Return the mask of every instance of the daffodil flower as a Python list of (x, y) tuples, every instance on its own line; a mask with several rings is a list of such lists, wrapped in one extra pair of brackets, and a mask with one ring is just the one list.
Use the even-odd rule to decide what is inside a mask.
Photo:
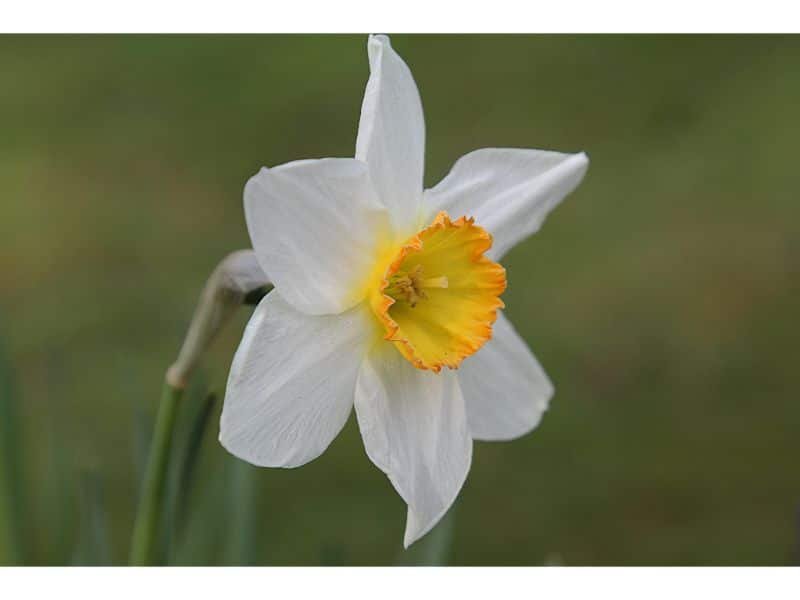
[(230, 371), (221, 423), (220, 443), (236, 456), (258, 466), (297, 467), (319, 457), (341, 430), (354, 407), (368, 457), (384, 472), (408, 506), (404, 543), (406, 547), (429, 531), (452, 505), (470, 469), (473, 440), (510, 440), (535, 429), (554, 391), (540, 364), (500, 311), (507, 278), (499, 261), (510, 248), (539, 229), (548, 212), (579, 184), (589, 164), (586, 155), (524, 149), (481, 149), (463, 156), (437, 186), (423, 190), (425, 128), (420, 96), (409, 69), (384, 36), (370, 36), (368, 43), (370, 74), (361, 110), (355, 157), (297, 161), (262, 170), (248, 181), (244, 194), (246, 222), (258, 262), (275, 287), (257, 307), (245, 331)]

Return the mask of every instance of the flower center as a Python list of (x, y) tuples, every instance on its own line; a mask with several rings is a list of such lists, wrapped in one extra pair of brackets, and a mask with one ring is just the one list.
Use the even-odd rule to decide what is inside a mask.
[(423, 264), (417, 264), (407, 273), (400, 270), (390, 278), (388, 287), (383, 291), (385, 295), (389, 296), (396, 300), (402, 300), (408, 303), (412, 309), (420, 300), (429, 298), (424, 289), (431, 288), (447, 289), (449, 284), (447, 276), (443, 276), (428, 278), (423, 277)]
[(505, 270), (483, 254), (491, 247), (491, 236), (482, 228), (474, 224), (474, 219), (462, 217), (453, 222), (445, 212), (440, 212), (432, 223), (405, 242), (395, 254), (370, 291), (370, 301), (372, 308), (385, 330), (385, 339), (394, 343), (397, 348), (415, 367), (439, 372), (442, 367), (457, 368), (463, 359), (477, 351), (490, 337), (497, 309), (505, 306), (499, 297), (506, 288)]

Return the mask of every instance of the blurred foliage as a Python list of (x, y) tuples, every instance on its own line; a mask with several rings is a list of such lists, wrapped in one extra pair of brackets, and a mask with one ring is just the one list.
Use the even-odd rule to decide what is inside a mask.
[(80, 478), (80, 518), (76, 530), (76, 546), (73, 552), (72, 561), (73, 565), (103, 566), (112, 564), (111, 547), (111, 542), (109, 538), (108, 517), (104, 494), (102, 479), (95, 473), (88, 472), (82, 474)]
[[(787, 564), (797, 543), (795, 517), (800, 501), (797, 306), (800, 289), (800, 170), (795, 166), (800, 98), (800, 38), (789, 36), (393, 36), (393, 44), (409, 63), (421, 90), (428, 127), (426, 184), (435, 184), (459, 156), (481, 146), (512, 146), (588, 152), (592, 161), (586, 181), (548, 220), (541, 232), (508, 255), (507, 312), (550, 373), (558, 392), (537, 432), (511, 443), (477, 444), (452, 531), (449, 564), (585, 564)], [(365, 36), (4, 36), (0, 43), (0, 309), (8, 355), (17, 386), (13, 454), (22, 461), (26, 563), (69, 564), (80, 547), (83, 562), (124, 561), (138, 490), (137, 458), (144, 450), (165, 367), (174, 359), (202, 284), (221, 256), (249, 244), (240, 200), (244, 182), (262, 166), (310, 157), (351, 156), (367, 69)], [(176, 564), (393, 564), (401, 549), (406, 507), (364, 452), (354, 419), (320, 459), (298, 470), (253, 469), (229, 457), (216, 441), (220, 402), (204, 417), (206, 394), (194, 397), (178, 418), (204, 442), (192, 449), (190, 497), (167, 553)], [(207, 361), (209, 391), (220, 393), (247, 314), (246, 308), (216, 343)], [(189, 464), (176, 449), (175, 464)]]
[(23, 563), (22, 501), (21, 495), (24, 489), (20, 451), (21, 446), (18, 434), (17, 401), (13, 378), (13, 370), (7, 359), (2, 337), (0, 340), (0, 565), (17, 565)]

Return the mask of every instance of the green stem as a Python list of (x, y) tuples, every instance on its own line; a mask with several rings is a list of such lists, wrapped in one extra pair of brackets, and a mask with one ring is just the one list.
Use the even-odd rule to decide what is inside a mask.
[(133, 531), (129, 564), (143, 566), (155, 564), (155, 544), (162, 515), (165, 497), (165, 484), (177, 407), (183, 392), (182, 388), (174, 387), (165, 381), (150, 449), (150, 453), (142, 487), (140, 501)]

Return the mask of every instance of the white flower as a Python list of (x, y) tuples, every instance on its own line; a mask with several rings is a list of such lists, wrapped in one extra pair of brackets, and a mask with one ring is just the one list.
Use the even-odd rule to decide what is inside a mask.
[(538, 230), (549, 211), (579, 184), (589, 164), (586, 155), (522, 149), (481, 149), (463, 156), (437, 186), (423, 191), (425, 128), (419, 94), (409, 69), (384, 36), (370, 36), (368, 43), (370, 71), (360, 118), (355, 158), (304, 160), (262, 170), (248, 181), (243, 195), (247, 225), (259, 263), (276, 288), (260, 302), (245, 331), (230, 371), (221, 423), (220, 442), (236, 456), (258, 466), (298, 467), (319, 456), (341, 430), (354, 407), (368, 457), (385, 473), (409, 507), (404, 542), (406, 547), (428, 532), (452, 505), (468, 473), (474, 440), (510, 440), (535, 429), (554, 389), (532, 353), (500, 311), (506, 272), (497, 262), (512, 246)]

